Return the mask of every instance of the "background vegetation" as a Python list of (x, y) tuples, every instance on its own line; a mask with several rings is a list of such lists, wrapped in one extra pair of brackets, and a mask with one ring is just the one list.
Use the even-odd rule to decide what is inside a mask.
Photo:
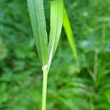
[[(60, 43), (49, 73), (48, 85), (47, 110), (106, 110), (110, 110), (110, 48), (110, 1), (108, 0), (64, 0), (75, 38), (78, 54), (79, 60), (79, 64), (76, 63), (64, 32), (63, 31)], [(0, 0), (0, 110), (40, 110), (41, 104), (42, 79), (42, 75), (41, 64), (38, 57), (32, 33), (27, 5), (26, 0)], [(49, 3), (45, 0), (46, 20), (48, 24), (47, 28), (49, 31)]]

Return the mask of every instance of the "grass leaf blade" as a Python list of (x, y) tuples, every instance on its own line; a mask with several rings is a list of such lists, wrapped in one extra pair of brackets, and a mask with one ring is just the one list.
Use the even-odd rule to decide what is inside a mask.
[(50, 37), (49, 42), (49, 67), (51, 62), (51, 61), (56, 51), (60, 37), (62, 29), (63, 15), (63, 1), (61, 0), (55, 0), (57, 1), (52, 1), (51, 4), (51, 13), (50, 24), (51, 26), (50, 27), (51, 29), (49, 39)]
[(45, 17), (44, 13), (43, 0), (27, 0), (29, 12), (31, 20), (32, 27), (35, 40), (35, 41), (37, 48), (39, 56), (43, 64), (43, 65), (47, 65), (48, 59), (48, 44), (47, 35), (46, 28)]
[(74, 56), (76, 60), (78, 59), (77, 52), (74, 40), (74, 38), (71, 27), (67, 14), (64, 6), (63, 7), (63, 26), (65, 30), (68, 40), (73, 52)]

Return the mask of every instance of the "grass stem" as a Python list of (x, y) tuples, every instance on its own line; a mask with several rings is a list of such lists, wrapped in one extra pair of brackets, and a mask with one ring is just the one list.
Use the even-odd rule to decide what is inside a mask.
[(43, 87), (42, 100), (42, 110), (46, 110), (46, 100), (47, 88), (47, 84), (48, 72), (48, 68), (43, 68)]

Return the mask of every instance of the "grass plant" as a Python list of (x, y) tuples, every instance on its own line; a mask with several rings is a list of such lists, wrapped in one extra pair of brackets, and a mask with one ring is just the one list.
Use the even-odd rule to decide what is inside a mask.
[(33, 31), (34, 39), (35, 37), (35, 42), (40, 59), (42, 63), (43, 77), (43, 84), (42, 101), (42, 110), (46, 110), (46, 102), (47, 84), (48, 74), (51, 63), (57, 49), (60, 37), (61, 35), (62, 27), (63, 25), (66, 32), (67, 37), (69, 41), (70, 45), (72, 48), (75, 58), (76, 59), (77, 59), (77, 55), (76, 48), (74, 43), (73, 36), (69, 20), (67, 16), (63, 1), (64, 0), (56, 0), (51, 2), (50, 5), (50, 29), (49, 40), (49, 44), (48, 41), (48, 35), (46, 29), (45, 13), (44, 11), (43, 0), (27, 0), (28, 3), (28, 7), (31, 21)]

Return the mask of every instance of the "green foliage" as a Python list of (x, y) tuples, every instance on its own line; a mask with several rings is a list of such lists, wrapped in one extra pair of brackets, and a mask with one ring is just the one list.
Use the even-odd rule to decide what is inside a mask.
[[(92, 110), (109, 110), (110, 106), (110, 79), (109, 81), (110, 73), (110, 42), (110, 18), (108, 13), (110, 13), (110, 4), (109, 0), (82, 0), (84, 1), (78, 0), (75, 1), (71, 0), (64, 0), (67, 11), (70, 21), (76, 44), (78, 51), (78, 55), (80, 66), (77, 66), (73, 57), (71, 50), (67, 41), (65, 33), (63, 31), (60, 43), (52, 64), (48, 80), (48, 85), (47, 110), (74, 110)], [(3, 46), (6, 50), (6, 56), (0, 62), (0, 110), (41, 110), (41, 97), (42, 77), (41, 64), (36, 51), (32, 35), (32, 31), (30, 26), (30, 22), (27, 7), (26, 0), (0, 0), (0, 34), (2, 41)], [(47, 31), (49, 28), (49, 6), (45, 0), (45, 6), (47, 26)], [(0, 52), (0, 57), (2, 56)]]
[(0, 61), (4, 59), (7, 55), (7, 51), (5, 46), (1, 37), (0, 38)]

